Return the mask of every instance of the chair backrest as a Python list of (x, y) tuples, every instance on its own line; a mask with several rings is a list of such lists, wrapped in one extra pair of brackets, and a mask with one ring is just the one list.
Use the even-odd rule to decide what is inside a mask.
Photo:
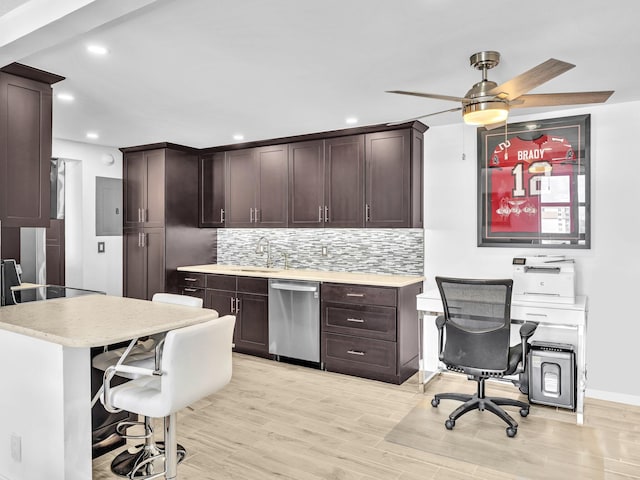
[(163, 373), (160, 378), (163, 401), (168, 407), (168, 411), (175, 412), (219, 390), (230, 381), (232, 373), (232, 340), (236, 316), (228, 315), (199, 324), (170, 331), (167, 333), (164, 346), (161, 369)]
[(203, 300), (200, 298), (183, 295), (174, 294), (166, 293), (155, 293), (152, 298), (152, 301), (172, 304), (202, 308), (203, 304)]
[(510, 318), (511, 298), (513, 281), (509, 279), (487, 280), (435, 277), (440, 292), (445, 314), (445, 340), (441, 359), (448, 365), (459, 367), (471, 374), (476, 374), (468, 370), (495, 371), (504, 371), (508, 366), (510, 342)]
[(19, 286), (21, 283), (17, 270), (16, 260), (11, 259), (2, 260), (3, 282), (3, 295), (2, 295), (5, 305), (13, 305), (17, 303), (14, 293), (10, 287)]

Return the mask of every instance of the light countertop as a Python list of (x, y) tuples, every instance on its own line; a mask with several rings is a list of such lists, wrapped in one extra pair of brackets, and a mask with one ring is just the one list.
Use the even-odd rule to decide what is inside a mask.
[(107, 345), (203, 322), (217, 317), (216, 311), (113, 296), (99, 295), (85, 295), (80, 297), (54, 299), (7, 306), (0, 308), (0, 329), (6, 330), (70, 347), (79, 347), (83, 348)]
[(424, 281), (424, 277), (416, 275), (399, 275), (343, 272), (295, 269), (285, 269), (245, 266), (210, 264), (206, 265), (185, 266), (178, 267), (179, 271), (210, 274), (218, 274), (296, 280), (326, 282), (393, 287), (402, 287)]

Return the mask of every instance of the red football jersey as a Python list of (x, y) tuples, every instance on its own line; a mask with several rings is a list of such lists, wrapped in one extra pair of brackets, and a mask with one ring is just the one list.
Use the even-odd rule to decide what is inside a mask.
[[(561, 175), (571, 175), (576, 165), (575, 153), (570, 143), (564, 138), (543, 135), (533, 140), (524, 140), (516, 136), (501, 143), (495, 148), (489, 159), (487, 180), (489, 184), (487, 192), (491, 192), (488, 205), (490, 222), (488, 234), (503, 232), (537, 233), (543, 231), (541, 227), (541, 209), (542, 197), (550, 188), (550, 177)], [(562, 203), (572, 205), (576, 192), (575, 185), (571, 184), (569, 189), (568, 196)], [(571, 219), (570, 231), (575, 232), (575, 221)]]

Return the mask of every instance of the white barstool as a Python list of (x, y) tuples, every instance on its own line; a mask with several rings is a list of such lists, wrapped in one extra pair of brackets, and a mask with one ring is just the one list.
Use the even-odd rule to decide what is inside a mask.
[[(164, 436), (165, 452), (158, 455), (164, 459), (164, 468), (162, 472), (147, 471), (145, 477), (139, 477), (137, 472), (153, 469), (155, 458), (150, 458), (139, 464), (129, 477), (150, 479), (164, 476), (168, 480), (177, 479), (177, 445), (175, 420), (176, 412), (201, 399), (216, 392), (229, 383), (232, 373), (232, 344), (235, 316), (228, 315), (199, 324), (170, 331), (166, 335), (159, 369), (147, 369), (128, 365), (110, 366), (105, 372), (103, 402), (107, 411), (114, 412), (124, 410), (148, 417), (164, 418)], [(113, 375), (135, 374), (138, 378), (114, 387), (109, 386)]]
[[(133, 478), (130, 472), (137, 471), (139, 476), (144, 476), (144, 472), (136, 470), (136, 466), (148, 459), (157, 457), (164, 449), (163, 444), (154, 442), (151, 419), (145, 416), (142, 422), (123, 421), (118, 424), (116, 428), (117, 433), (123, 438), (144, 441), (144, 443), (136, 446), (133, 451), (125, 450), (116, 456), (111, 464), (111, 471), (118, 476)], [(154, 370), (160, 360), (165, 332), (149, 337), (143, 341), (139, 341), (130, 351), (122, 363), (125, 365)], [(183, 295), (164, 293), (156, 293), (151, 300), (155, 302), (202, 308), (203, 304), (202, 299)], [(106, 351), (94, 357), (92, 361), (92, 366), (105, 372), (109, 367), (116, 365), (125, 352), (126, 347)], [(138, 425), (143, 426), (143, 433), (138, 435), (127, 433), (127, 428)], [(185, 448), (178, 444), (177, 450), (178, 462), (182, 461), (186, 453)], [(131, 380), (139, 378), (138, 374), (123, 372), (118, 375)]]

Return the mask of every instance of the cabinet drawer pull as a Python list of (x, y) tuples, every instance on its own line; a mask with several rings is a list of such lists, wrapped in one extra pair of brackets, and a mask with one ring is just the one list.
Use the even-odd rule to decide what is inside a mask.
[(361, 298), (365, 296), (365, 294), (361, 293), (347, 293), (346, 296), (349, 297), (357, 297)]
[(186, 288), (186, 287), (182, 289), (186, 292), (195, 292), (198, 290), (194, 288)]
[(325, 206), (324, 209), (324, 222), (329, 222), (329, 210), (328, 206)]
[(360, 323), (364, 323), (365, 321), (364, 319), (350, 318), (345, 319), (349, 322)]
[(528, 316), (541, 317), (547, 317), (547, 314), (541, 313), (532, 313), (526, 312), (527, 317)]
[(190, 282), (197, 282), (198, 280), (198, 279), (190, 277), (185, 277), (184, 280)]
[(348, 350), (347, 353), (352, 355), (363, 356), (365, 355), (365, 352), (352, 350)]

